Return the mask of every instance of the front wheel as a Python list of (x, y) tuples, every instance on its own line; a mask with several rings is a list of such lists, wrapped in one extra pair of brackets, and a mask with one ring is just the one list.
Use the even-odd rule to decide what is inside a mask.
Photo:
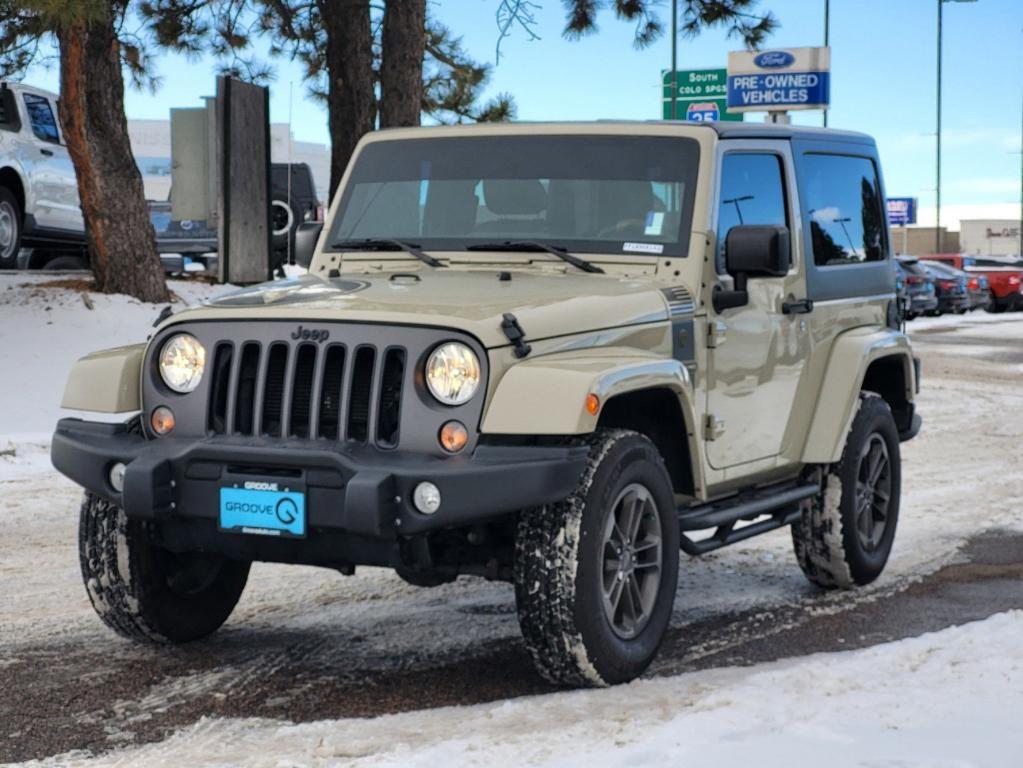
[(22, 233), (22, 215), (17, 199), (6, 187), (0, 187), (0, 268), (16, 268), (20, 248)]
[(812, 583), (823, 588), (849, 588), (870, 583), (880, 576), (888, 560), (894, 540), (899, 512), (901, 477), (899, 439), (896, 425), (888, 404), (877, 394), (863, 391), (839, 463), (818, 468), (816, 474), (822, 485), (821, 493), (805, 503), (801, 518), (791, 528), (796, 557), (805, 575)]
[(644, 436), (627, 430), (600, 430), (590, 440), (589, 462), (574, 493), (562, 502), (521, 512), (517, 529), (514, 571), (518, 616), (524, 639), (540, 674), (549, 681), (565, 685), (601, 686), (626, 682), (640, 675), (654, 658), (668, 626), (677, 583), (679, 555), (679, 531), (671, 482), (658, 449)]
[(133, 640), (156, 643), (182, 643), (206, 637), (218, 629), (228, 618), (241, 595), (247, 580), (250, 563), (230, 560), (218, 554), (198, 553), (177, 554), (156, 546), (151, 539), (147, 523), (128, 519), (122, 509), (90, 493), (85, 493), (80, 516), (79, 547), (82, 575), (92, 605), (103, 622), (120, 635)]

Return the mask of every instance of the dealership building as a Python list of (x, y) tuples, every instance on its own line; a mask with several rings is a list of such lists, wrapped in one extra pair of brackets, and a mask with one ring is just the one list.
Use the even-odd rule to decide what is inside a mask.
[(1023, 254), (1023, 244), (1021, 244), (1021, 221), (1001, 219), (977, 219), (975, 220), (961, 220), (960, 225), (960, 250), (964, 253), (977, 256), (993, 257), (1016, 256)]
[[(152, 200), (168, 200), (171, 186), (171, 125), (169, 120), (128, 120), (128, 127), (132, 150), (143, 177), (146, 198)], [(284, 123), (275, 123), (270, 125), (271, 135), (271, 163), (305, 163), (310, 166), (320, 201), (326, 201), (329, 193), (330, 151), (328, 145), (295, 140), (288, 124)]]

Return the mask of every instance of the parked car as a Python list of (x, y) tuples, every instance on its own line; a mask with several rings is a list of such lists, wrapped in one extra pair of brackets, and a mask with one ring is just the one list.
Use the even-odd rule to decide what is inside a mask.
[(1023, 267), (1006, 261), (960, 254), (931, 254), (920, 256), (922, 260), (943, 262), (972, 275), (984, 275), (989, 281), (991, 300), (988, 310), (994, 312), (1023, 309)]
[(271, 221), (273, 240), (273, 267), (279, 274), (283, 274), (282, 268), (284, 264), (294, 264), (295, 238), (297, 229), (303, 222), (322, 221), (323, 208), (317, 195), (314, 180), (310, 166), (305, 163), (273, 163), (271, 167)]
[(882, 575), (896, 534), (900, 499), (900, 443), (918, 434), (919, 366), (896, 312), (879, 159), (873, 138), (845, 131), (748, 123), (610, 123), (478, 125), (373, 132), (358, 143), (327, 224), (304, 222), (302, 232), (326, 229), (315, 248), (295, 254), (309, 274), (243, 290), (162, 318), (143, 343), (89, 355), (72, 368), (63, 404), (68, 409), (134, 414), (126, 424), (65, 418), (58, 423), (51, 450), (53, 466), (86, 489), (78, 536), (83, 580), (100, 619), (116, 632), (142, 643), (180, 643), (207, 637), (226, 621), (242, 593), (253, 561), (319, 565), (350, 575), (360, 565), (387, 566), (416, 587), (436, 586), (466, 574), (512, 582), (525, 645), (542, 676), (565, 685), (608, 685), (632, 680), (651, 664), (672, 617), (681, 551), (695, 557), (773, 530), (787, 533), (804, 576), (821, 588), (854, 588)]
[(942, 280), (952, 280), (965, 284), (968, 298), (968, 309), (972, 310), (980, 308), (986, 309), (991, 301), (990, 287), (986, 276), (982, 274), (972, 275), (956, 268), (945, 262), (933, 260), (926, 263), (926, 268), (930, 269), (937, 276), (940, 285)]
[(84, 224), (79, 199), (75, 171), (66, 147), (58, 118), (57, 94), (22, 84), (0, 82), (0, 268), (40, 268), (58, 259), (57, 268), (84, 267), (82, 256), (85, 244)]
[[(295, 262), (293, 258), (296, 228), (302, 223), (322, 220), (323, 209), (316, 194), (311, 168), (305, 163), (292, 164), (272, 163), (271, 168), (271, 269), (282, 275), (282, 265)], [(157, 247), (166, 271), (170, 273), (215, 272), (217, 267), (218, 235), (217, 229), (204, 220), (174, 220), (171, 213), (171, 201), (149, 201), (150, 217), (156, 233)]]
[(175, 221), (172, 216), (172, 205), (169, 201), (148, 201), (150, 217), (155, 232), (157, 249), (165, 271), (170, 274), (184, 274), (201, 272), (216, 273), (218, 241), (218, 232), (204, 220), (187, 220)]
[(938, 303), (934, 276), (919, 264), (919, 260), (914, 257), (900, 257), (895, 260), (896, 268), (905, 276), (906, 290), (906, 297), (904, 315), (906, 320), (912, 320), (924, 314), (928, 314), (937, 311)]
[(931, 314), (938, 315), (949, 313), (962, 314), (966, 313), (970, 307), (970, 299), (967, 284), (967, 278), (964, 274), (960, 276), (949, 275), (941, 272), (932, 263), (920, 263), (919, 266), (933, 275), (938, 306)]

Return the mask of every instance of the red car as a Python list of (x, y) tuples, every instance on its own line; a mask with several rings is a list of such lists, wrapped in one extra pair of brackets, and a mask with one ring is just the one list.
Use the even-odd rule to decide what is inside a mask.
[(987, 309), (992, 312), (1001, 312), (1007, 310), (1023, 309), (1023, 266), (1016, 266), (992, 259), (959, 254), (931, 254), (919, 256), (920, 259), (943, 262), (970, 274), (983, 275), (988, 279), (991, 295), (991, 303)]

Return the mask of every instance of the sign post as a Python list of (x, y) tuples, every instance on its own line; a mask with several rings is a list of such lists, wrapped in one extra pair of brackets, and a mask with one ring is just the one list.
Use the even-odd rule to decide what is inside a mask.
[(663, 99), (663, 119), (668, 120), (672, 119), (672, 106), (673, 82), (675, 90), (676, 119), (695, 121), (723, 120), (742, 121), (742, 114), (729, 114), (726, 110), (727, 82), (727, 72), (724, 68), (676, 71), (673, 78), (671, 71), (662, 71)]
[(729, 53), (727, 76), (727, 108), (729, 112), (741, 113), (750, 111), (785, 112), (792, 110), (827, 109), (829, 102), (830, 49), (826, 47), (769, 50), (763, 52), (743, 51)]
[(903, 226), (902, 249), (902, 254), (905, 255), (908, 243), (908, 225), (915, 224), (917, 220), (917, 199), (912, 197), (888, 197), (887, 202), (887, 207), (889, 226)]

